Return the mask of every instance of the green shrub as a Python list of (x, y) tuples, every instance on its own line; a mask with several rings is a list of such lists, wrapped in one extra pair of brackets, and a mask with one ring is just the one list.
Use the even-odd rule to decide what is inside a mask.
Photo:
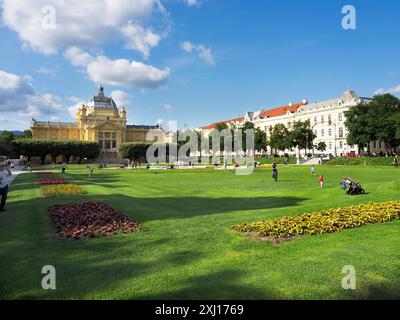
[(261, 163), (262, 164), (271, 164), (275, 162), (279, 164), (284, 164), (285, 161), (288, 160), (288, 164), (296, 164), (297, 162), (296, 157), (287, 157), (289, 158), (281, 157), (273, 157), (271, 158), (260, 158), (254, 159), (257, 161)]
[(296, 216), (286, 217), (278, 219), (252, 223), (248, 223), (232, 226), (235, 231), (256, 233), (258, 236), (275, 239), (289, 239), (298, 236), (338, 232), (344, 229), (357, 227), (372, 223), (380, 223), (400, 219), (400, 201), (391, 201), (382, 203), (373, 203), (334, 209), (325, 210)]
[(338, 157), (330, 160), (325, 163), (325, 164), (332, 165), (371, 165), (384, 166), (388, 166), (392, 165), (393, 159), (392, 157), (360, 157), (354, 158)]

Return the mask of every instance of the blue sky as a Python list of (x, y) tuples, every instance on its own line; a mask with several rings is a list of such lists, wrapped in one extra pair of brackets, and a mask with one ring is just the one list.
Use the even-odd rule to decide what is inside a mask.
[[(84, 1), (0, 0), (2, 15), (0, 30), (0, 130), (28, 128), (31, 117), (43, 120), (72, 121), (74, 108), (94, 95), (98, 81), (104, 82), (107, 94), (112, 94), (117, 101), (126, 105), (130, 122), (138, 124), (153, 124), (159, 121), (176, 120), (179, 127), (187, 126), (195, 127), (239, 116), (248, 111), (278, 106), (303, 100), (316, 101), (338, 97), (345, 90), (351, 88), (362, 96), (372, 96), (376, 91), (400, 94), (400, 71), (398, 35), (400, 31), (400, 1), (383, 0), (342, 1), (328, 0), (156, 0)], [(344, 30), (341, 25), (343, 5), (353, 5), (356, 10), (356, 30)], [(45, 4), (54, 4), (56, 29), (43, 29), (38, 21), (50, 11), (42, 11)]]

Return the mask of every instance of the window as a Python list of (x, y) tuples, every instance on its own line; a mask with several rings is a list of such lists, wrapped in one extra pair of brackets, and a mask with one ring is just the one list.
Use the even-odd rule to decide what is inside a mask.
[(315, 118), (314, 116), (314, 124), (316, 125), (318, 121), (316, 116)]
[(342, 127), (340, 127), (339, 130), (339, 137), (343, 137), (344, 136), (344, 132)]
[(99, 142), (101, 149), (105, 149), (106, 150), (111, 149), (115, 149), (117, 148), (116, 137), (116, 133), (114, 132), (99, 132), (98, 134), (99, 138)]
[(99, 132), (99, 139), (102, 139), (103, 137), (103, 132)]
[(325, 121), (324, 116), (321, 116), (321, 124), (324, 124)]
[(112, 140), (112, 148), (115, 149), (116, 147), (116, 140)]
[(332, 123), (332, 118), (330, 114), (328, 117), (328, 125), (331, 125)]
[(328, 131), (328, 135), (331, 136), (332, 136), (332, 129), (329, 129)]
[(104, 148), (106, 149), (110, 149), (111, 148), (111, 144), (110, 140), (105, 140), (105, 144)]
[(100, 148), (103, 149), (104, 149), (104, 141), (103, 140), (99, 140)]
[(343, 147), (343, 141), (340, 141), (339, 144), (340, 149), (344, 148)]
[(321, 137), (324, 137), (325, 135), (324, 129), (322, 129), (321, 132)]
[(314, 132), (315, 136), (318, 136), (318, 133), (316, 129)]
[(329, 142), (329, 150), (332, 150), (332, 142)]
[(341, 112), (338, 117), (339, 121), (343, 121), (343, 115)]

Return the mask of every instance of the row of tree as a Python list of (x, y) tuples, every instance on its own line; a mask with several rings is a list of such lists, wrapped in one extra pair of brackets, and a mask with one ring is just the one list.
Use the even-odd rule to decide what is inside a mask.
[(26, 130), (22, 133), (18, 135), (17, 135), (10, 131), (5, 130), (0, 133), (0, 156), (6, 156), (9, 158), (15, 158), (20, 156), (15, 152), (15, 151), (13, 147), (13, 141), (15, 140), (28, 139), (32, 138), (32, 133), (30, 130)]
[(400, 146), (400, 100), (391, 94), (375, 95), (369, 104), (360, 104), (349, 109), (345, 114), (346, 119), (345, 124), (349, 132), (347, 139), (348, 145), (358, 145), (359, 148), (366, 148), (369, 154), (370, 141), (381, 141), (385, 143), (386, 150), (387, 152), (392, 151)]
[(70, 161), (71, 157), (75, 157), (79, 159), (80, 164), (83, 158), (94, 159), (98, 157), (100, 153), (100, 146), (97, 142), (75, 141), (59, 141), (41, 140), (19, 139), (12, 142), (14, 152), (25, 157), (29, 160), (33, 157), (40, 157), (42, 163), (43, 165), (48, 154), (52, 157), (54, 164), (58, 156), (63, 156), (67, 164)]
[[(299, 121), (294, 123), (293, 127), (289, 129), (282, 124), (278, 124), (270, 129), (268, 138), (264, 131), (259, 128), (255, 128), (253, 122), (246, 122), (240, 129), (242, 130), (241, 145), (243, 151), (246, 152), (246, 132), (250, 129), (254, 129), (254, 147), (255, 151), (260, 152), (266, 151), (269, 145), (275, 153), (295, 148), (304, 149), (308, 149), (315, 148), (320, 151), (326, 151), (326, 145), (323, 141), (316, 146), (313, 146), (313, 142), (316, 137), (312, 130), (309, 121), (303, 122)], [(207, 157), (214, 154), (213, 146), (215, 142), (211, 134), (208, 138), (201, 132), (189, 130), (175, 132), (172, 140), (177, 142), (160, 147), (155, 148), (165, 148), (164, 152), (168, 155), (165, 161), (169, 162), (168, 156), (170, 148), (174, 147), (176, 152), (181, 153), (188, 157), (192, 155), (189, 148), (181, 149), (192, 139), (197, 139), (197, 150), (200, 154), (198, 155)], [(126, 143), (121, 145), (120, 150), (123, 157), (138, 162), (145, 162), (147, 152), (152, 143)], [(230, 130), (231, 136), (230, 141), (232, 144), (230, 150), (234, 150), (234, 136), (236, 127), (229, 127), (224, 123), (219, 123), (215, 129), (220, 133), (226, 130)], [(220, 151), (225, 151), (226, 137), (222, 134), (219, 135), (217, 144)], [(208, 147), (204, 151), (204, 146), (208, 143)]]

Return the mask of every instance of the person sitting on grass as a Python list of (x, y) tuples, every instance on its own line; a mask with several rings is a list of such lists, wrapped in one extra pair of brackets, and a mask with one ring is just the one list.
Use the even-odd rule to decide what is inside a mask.
[(7, 198), (8, 192), (9, 177), (12, 175), (9, 169), (6, 166), (4, 162), (0, 163), (0, 192), (1, 198), (0, 207), (0, 211), (5, 211), (5, 206)]
[(347, 190), (347, 185), (344, 178), (342, 177), (340, 184), (342, 190), (345, 191)]

